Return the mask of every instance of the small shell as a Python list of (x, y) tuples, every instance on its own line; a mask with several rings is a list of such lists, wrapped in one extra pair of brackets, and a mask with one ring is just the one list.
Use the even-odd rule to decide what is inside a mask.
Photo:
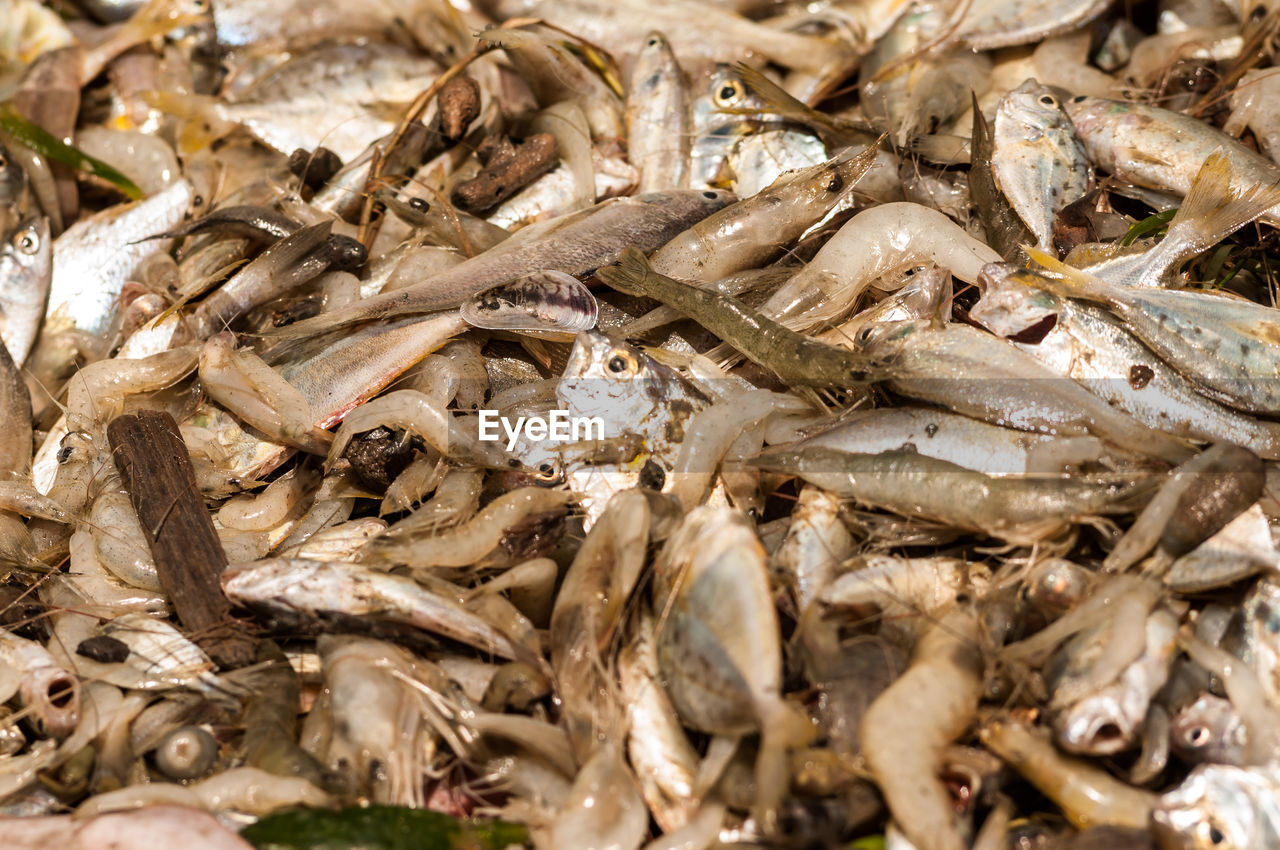
[(461, 307), (461, 317), (475, 327), (498, 330), (574, 333), (595, 327), (599, 308), (594, 297), (585, 285), (572, 276), (560, 271), (546, 270), (486, 290), (474, 296)]

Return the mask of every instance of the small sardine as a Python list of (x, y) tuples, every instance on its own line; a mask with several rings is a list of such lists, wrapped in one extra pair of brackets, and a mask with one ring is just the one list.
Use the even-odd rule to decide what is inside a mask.
[[(1240, 175), (1240, 184), (1249, 187), (1271, 186), (1280, 181), (1280, 167), (1208, 123), (1197, 118), (1146, 104), (1080, 96), (1069, 100), (1064, 106), (1095, 165), (1118, 178), (1148, 188), (1180, 195), (1188, 194), (1194, 177), (1214, 150), (1221, 149), (1233, 172)], [(1262, 218), (1271, 225), (1280, 224), (1280, 208), (1272, 207)]]
[(42, 325), (53, 274), (53, 253), (48, 218), (36, 217), (20, 222), (13, 229), (0, 233), (0, 322), (0, 339), (17, 366), (22, 366), (31, 350)]
[(1058, 99), (1048, 87), (1030, 78), (1000, 101), (994, 124), (991, 165), (997, 184), (1034, 236), (1041, 250), (1053, 251), (1052, 233), (1055, 216), (1062, 208), (1084, 196), (1091, 184), (1091, 171), (1085, 151)]
[[(1280, 424), (1251, 417), (1205, 396), (1192, 381), (1153, 353), (1138, 337), (1100, 307), (1061, 297), (1018, 283), (1032, 272), (995, 264), (984, 269), (985, 293), (969, 317), (1011, 342), (1059, 375), (1074, 379), (1095, 395), (1153, 429), (1184, 438), (1214, 441), (1231, 441), (1266, 458), (1280, 458)], [(1050, 330), (1037, 341), (1033, 341), (1040, 323), (1052, 323)]]
[(1240, 767), (1225, 765), (1204, 764), (1199, 766), (1176, 788), (1160, 797), (1151, 814), (1152, 826), (1162, 848), (1170, 850), (1197, 850), (1208, 847), (1220, 847), (1235, 850), (1269, 850), (1280, 845), (1280, 769), (1275, 765)]
[(676, 190), (602, 202), (591, 208), (547, 223), (535, 234), (511, 238), (429, 280), (357, 302), (353, 305), (268, 332), (267, 336), (294, 337), (311, 335), (371, 319), (448, 309), (483, 290), (542, 270), (558, 270), (578, 277), (616, 260), (624, 249), (634, 245), (647, 252), (655, 250), (693, 224), (735, 200), (731, 192)]
[(130, 204), (114, 206), (69, 227), (53, 244), (53, 270), (45, 319), (44, 334), (72, 328), (103, 337), (109, 329), (118, 311), (119, 297), (124, 285), (147, 257), (164, 250), (164, 243), (140, 241), (154, 234), (175, 227), (187, 211), (194, 196), (193, 184), (183, 178), (152, 198)]
[(649, 34), (637, 56), (626, 101), (628, 155), (632, 164), (640, 170), (641, 179), (636, 191), (640, 193), (687, 188), (689, 181), (689, 147), (690, 127), (688, 87), (684, 75), (668, 42), (661, 33), (654, 31)]
[(1206, 292), (1126, 287), (1110, 284), (1080, 270), (1074, 269), (1035, 249), (1030, 249), (1035, 260), (1058, 276), (1052, 278), (1035, 275), (1033, 284), (1062, 296), (1080, 298), (1101, 303), (1125, 322), (1126, 326), (1162, 358), (1195, 383), (1202, 393), (1239, 410), (1268, 415), (1280, 414), (1280, 352), (1275, 343), (1280, 339), (1280, 310), (1250, 301)]

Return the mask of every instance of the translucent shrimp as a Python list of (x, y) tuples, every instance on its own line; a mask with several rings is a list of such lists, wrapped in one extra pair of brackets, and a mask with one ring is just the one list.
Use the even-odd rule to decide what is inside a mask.
[(851, 218), (800, 272), (774, 294), (765, 304), (761, 311), (797, 331), (835, 320), (853, 308), (862, 292), (873, 283), (909, 267), (931, 263), (950, 269), (954, 276), (969, 283), (976, 282), (983, 265), (1000, 260), (998, 254), (941, 213), (917, 204), (902, 202), (876, 206)]
[(462, 424), (454, 419), (436, 399), (414, 390), (397, 390), (365, 404), (348, 414), (338, 432), (329, 451), (329, 464), (339, 458), (354, 435), (378, 427), (408, 430), (420, 435), (427, 443), (446, 457), (462, 455), (496, 467), (506, 467), (505, 458), (495, 444), (482, 443), (467, 431)]
[(442, 534), (403, 540), (375, 538), (360, 553), (365, 562), (398, 563), (407, 565), (414, 570), (429, 570), (434, 567), (472, 567), (505, 544), (510, 544), (514, 533), (527, 524), (536, 524), (561, 515), (574, 497), (571, 493), (534, 487), (524, 487), (507, 493), (494, 500), (468, 522)]
[(264, 531), (277, 527), (301, 508), (303, 501), (313, 493), (320, 477), (318, 471), (299, 468), (290, 472), (268, 485), (263, 492), (255, 496), (242, 496), (234, 498), (225, 503), (218, 512), (218, 520), (224, 527), (245, 531)]
[(314, 425), (316, 418), (304, 396), (253, 351), (236, 348), (234, 334), (223, 332), (210, 338), (199, 353), (199, 373), (205, 392), (237, 416), (270, 438), (315, 454), (326, 454), (333, 437)]
[(747, 391), (730, 400), (707, 408), (693, 416), (688, 423), (667, 491), (678, 498), (687, 510), (702, 503), (721, 463), (740, 434), (756, 427), (775, 415), (797, 414), (811, 410), (808, 404), (792, 396), (761, 389)]
[(977, 616), (969, 608), (957, 606), (942, 617), (918, 642), (910, 668), (876, 699), (864, 716), (861, 729), (864, 757), (899, 827), (916, 846), (930, 850), (963, 850), (965, 845), (957, 828), (953, 806), (945, 786), (936, 779), (945, 747), (957, 739), (974, 720), (982, 693), (983, 665), (978, 643), (980, 624)]

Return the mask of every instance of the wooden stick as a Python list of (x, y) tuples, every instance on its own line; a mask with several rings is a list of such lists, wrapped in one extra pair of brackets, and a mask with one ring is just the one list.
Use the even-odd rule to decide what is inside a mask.
[(173, 418), (166, 412), (144, 411), (134, 415), (123, 415), (110, 422), (107, 433), (115, 460), (150, 545), (161, 586), (174, 607), (181, 624), (220, 667), (230, 669), (254, 663), (256, 639), (237, 628), (230, 615), (231, 604), (221, 590), (220, 575), (228, 563), (211, 518), (198, 489), (188, 452)]

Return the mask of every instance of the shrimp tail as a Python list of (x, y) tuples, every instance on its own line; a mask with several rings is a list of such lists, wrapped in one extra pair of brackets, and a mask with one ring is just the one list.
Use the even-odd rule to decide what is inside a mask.
[(171, 92), (152, 90), (141, 93), (144, 101), (150, 106), (179, 120), (177, 140), (180, 153), (193, 153), (206, 148), (216, 140), (230, 134), (236, 127), (236, 123), (225, 120), (221, 115), (217, 98), (205, 95), (181, 95)]
[(642, 252), (633, 246), (628, 248), (623, 252), (616, 265), (602, 268), (596, 272), (596, 277), (612, 288), (632, 296), (645, 296), (649, 294), (649, 290), (645, 283), (646, 278), (654, 271)]
[(1230, 160), (1222, 149), (1218, 148), (1207, 157), (1192, 182), (1187, 196), (1170, 223), (1169, 233), (1186, 230), (1191, 234), (1187, 238), (1198, 252), (1222, 240), (1236, 230), (1280, 204), (1280, 184), (1242, 185), (1234, 180)]

